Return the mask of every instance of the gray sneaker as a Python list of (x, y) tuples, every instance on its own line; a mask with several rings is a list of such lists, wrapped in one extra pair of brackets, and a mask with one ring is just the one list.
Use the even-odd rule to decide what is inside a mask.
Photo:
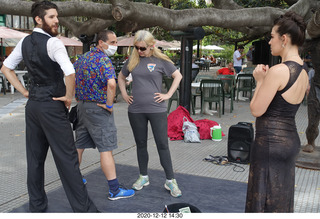
[(172, 182), (165, 181), (167, 182), (164, 185), (165, 188), (170, 191), (170, 194), (174, 197), (180, 197), (182, 194), (181, 190), (179, 188), (177, 183), (175, 179), (172, 179)]
[(139, 175), (139, 177), (135, 183), (133, 184), (132, 188), (136, 190), (141, 190), (144, 186), (148, 186), (149, 184), (149, 177), (144, 177), (141, 175)]

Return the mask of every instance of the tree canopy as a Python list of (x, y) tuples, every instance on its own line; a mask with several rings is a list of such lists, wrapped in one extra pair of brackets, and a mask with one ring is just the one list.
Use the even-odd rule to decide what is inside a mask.
[[(313, 12), (319, 8), (320, 4), (319, 0), (268, 0), (264, 1), (260, 0), (212, 0), (212, 3), (207, 5), (204, 0), (199, 0), (197, 5), (194, 1), (182, 0), (152, 0), (142, 1), (118, 0), (94, 0), (90, 1), (70, 0), (55, 1), (59, 8), (59, 15), (60, 23), (67, 28), (76, 36), (83, 34), (90, 36), (103, 29), (113, 27), (114, 29), (125, 33), (132, 32), (145, 28), (158, 27), (168, 31), (179, 30), (183, 30), (191, 26), (204, 26), (206, 30), (207, 34), (212, 34), (225, 40), (243, 41), (255, 39), (263, 36), (270, 31), (274, 19), (288, 10), (294, 11), (302, 16), (308, 21), (313, 14)], [(8, 14), (30, 16), (30, 8), (34, 1), (26, 0), (0, 0), (1, 4), (0, 11), (1, 14)]]

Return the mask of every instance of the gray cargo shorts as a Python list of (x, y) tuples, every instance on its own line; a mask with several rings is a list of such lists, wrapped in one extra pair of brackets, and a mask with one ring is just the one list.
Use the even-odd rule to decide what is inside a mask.
[(90, 102), (78, 101), (77, 114), (78, 112), (78, 122), (76, 130), (76, 140), (75, 144), (76, 148), (80, 149), (93, 148), (98, 148), (99, 152), (111, 151), (117, 148), (117, 130), (114, 121), (114, 115), (108, 111), (98, 106), (97, 107), (97, 102)]

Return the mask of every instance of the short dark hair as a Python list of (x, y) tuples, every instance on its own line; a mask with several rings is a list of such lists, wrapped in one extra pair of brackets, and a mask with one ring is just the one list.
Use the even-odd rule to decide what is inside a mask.
[(239, 46), (238, 49), (244, 49), (244, 47), (243, 46)]
[(45, 0), (40, 2), (35, 2), (32, 6), (31, 10), (31, 14), (33, 18), (35, 26), (37, 23), (35, 19), (38, 16), (42, 19), (44, 20), (44, 16), (46, 15), (46, 10), (52, 9), (56, 9), (58, 12), (58, 8), (57, 5), (49, 1)]
[(305, 40), (306, 23), (304, 21), (302, 17), (294, 12), (290, 11), (282, 15), (274, 21), (274, 26), (278, 26), (277, 30), (275, 31), (281, 36), (285, 34), (287, 34), (290, 36), (292, 45), (302, 46)]
[(105, 42), (109, 39), (108, 36), (110, 34), (115, 34), (113, 31), (109, 30), (104, 30), (100, 31), (97, 35), (97, 37), (96, 41), (98, 45), (99, 40), (103, 40), (101, 41)]

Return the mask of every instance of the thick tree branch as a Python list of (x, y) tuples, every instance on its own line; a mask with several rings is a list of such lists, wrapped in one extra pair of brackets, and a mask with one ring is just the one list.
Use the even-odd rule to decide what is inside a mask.
[[(139, 24), (139, 27), (143, 27), (160, 26), (168, 30), (184, 30), (188, 25), (195, 26), (215, 26), (225, 28), (232, 28), (245, 27), (248, 23), (251, 26), (261, 26), (272, 25), (274, 18), (284, 13), (284, 10), (269, 7), (232, 10), (224, 10), (212, 8), (200, 9), (171, 10), (161, 7), (145, 4), (146, 3), (131, 2), (127, 0), (112, 0), (110, 1), (113, 6), (113, 12), (114, 18), (118, 21), (134, 21)], [(231, 17), (235, 19), (230, 19)]]
[[(33, 3), (34, 2), (29, 2), (18, 0), (0, 0), (0, 6), (1, 4), (0, 10), (0, 14), (9, 14), (16, 15), (31, 16), (31, 6)], [(28, 9), (30, 10), (25, 10)]]
[[(59, 17), (77, 16), (81, 16), (92, 17), (110, 20), (114, 18), (111, 13), (112, 9), (112, 5), (108, 4), (97, 3), (84, 1), (69, 1), (65, 2), (53, 2), (58, 6), (59, 10)], [(5, 14), (22, 15), (27, 16), (31, 16), (31, 7), (34, 2), (30, 1), (16, 0), (0, 0), (0, 13)]]
[[(117, 22), (117, 27), (121, 27), (121, 31), (129, 32), (144, 28), (159, 26), (167, 30), (183, 30), (190, 26), (212, 26), (230, 29), (243, 32), (249, 36), (261, 35), (265, 33), (267, 28), (271, 28), (273, 24), (274, 19), (285, 12), (286, 10), (271, 7), (251, 8), (242, 8), (232, 0), (215, 0), (213, 1), (216, 6), (223, 9), (212, 8), (198, 9), (174, 10), (140, 2), (133, 2), (126, 0), (110, 0), (110, 4), (105, 4), (82, 1), (55, 2), (60, 9), (59, 14), (60, 19), (64, 17), (81, 16), (93, 18), (82, 25), (75, 24), (68, 19), (61, 22), (76, 34), (81, 32), (87, 34), (96, 32), (107, 26)], [(27, 15), (30, 16), (30, 10), (25, 10), (32, 7), (33, 1), (9, 0), (0, 0), (0, 13), (5, 14)], [(310, 8), (320, 4), (318, 0), (298, 0), (290, 9), (303, 16), (310, 12)]]
[(311, 4), (315, 1), (311, 0), (298, 0), (300, 1), (296, 1), (296, 3), (291, 6), (288, 10), (289, 11), (293, 11), (297, 13), (298, 14), (299, 14), (304, 17), (309, 11), (312, 6), (313, 8), (313, 4)]
[(69, 29), (75, 36), (80, 36), (78, 35), (84, 34), (88, 36), (91, 36), (100, 31), (105, 29), (110, 26), (114, 24), (116, 22), (113, 20), (106, 20), (95, 18), (89, 20), (84, 22), (85, 23), (78, 22), (71, 18), (62, 18), (60, 17), (59, 19), (61, 24)]
[(310, 37), (312, 38), (316, 38), (320, 37), (320, 8), (319, 8), (312, 17), (312, 18), (308, 24), (307, 27), (307, 31)]

